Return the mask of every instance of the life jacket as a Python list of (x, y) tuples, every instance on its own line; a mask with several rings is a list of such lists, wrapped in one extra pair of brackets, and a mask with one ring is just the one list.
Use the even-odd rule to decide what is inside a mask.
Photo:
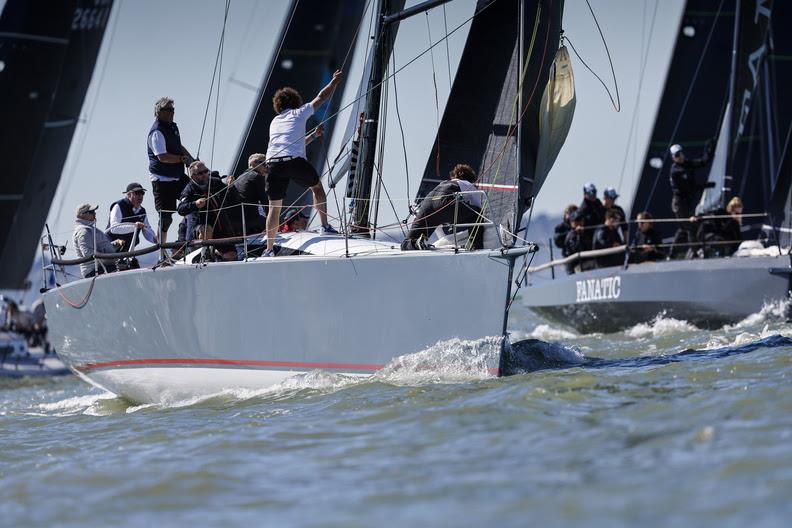
[[(120, 209), (122, 214), (121, 222), (126, 223), (145, 222), (146, 216), (146, 210), (142, 206), (137, 214), (134, 211), (131, 203), (127, 198), (123, 198), (110, 205), (110, 212), (116, 204)], [(105, 232), (111, 240), (120, 239), (124, 241), (124, 246), (120, 251), (127, 251), (132, 247), (133, 233), (123, 234), (115, 234), (110, 232), (110, 219), (108, 219), (108, 224)], [(138, 231), (137, 236), (134, 242), (135, 246), (139, 241), (140, 232)]]
[[(165, 139), (167, 153), (182, 156), (182, 147), (178, 127), (176, 123), (167, 123), (156, 119), (149, 132), (148, 137), (155, 131), (160, 131), (163, 135)], [(184, 165), (181, 163), (164, 163), (159, 160), (151, 148), (149, 141), (147, 139), (147, 147), (149, 162), (149, 170), (151, 174), (176, 178), (181, 178), (184, 174)]]

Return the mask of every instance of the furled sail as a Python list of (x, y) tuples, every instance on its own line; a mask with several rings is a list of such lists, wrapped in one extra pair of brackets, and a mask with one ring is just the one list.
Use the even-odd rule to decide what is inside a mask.
[[(657, 218), (672, 218), (669, 173), (671, 162), (668, 150), (673, 143), (684, 145), (688, 157), (696, 157), (703, 152), (705, 144), (718, 133), (727, 98), (731, 64), (731, 54), (734, 31), (734, 12), (735, 0), (722, 0), (716, 3), (709, 0), (687, 0), (680, 22), (678, 34), (666, 77), (666, 81), (631, 208), (632, 217), (647, 209)], [(666, 236), (673, 234), (677, 226), (667, 223), (654, 226)]]
[[(271, 101), (275, 91), (282, 86), (294, 87), (305, 98), (314, 96), (318, 90), (328, 82), (336, 69), (341, 68), (345, 61), (350, 65), (357, 31), (364, 13), (365, 0), (293, 0), (279, 40), (282, 45), (276, 50), (269, 69), (265, 74), (259, 91), (258, 104), (251, 116), (247, 131), (240, 144), (231, 173), (238, 174), (247, 169), (247, 157), (254, 152), (265, 152), (269, 138), (269, 126), (275, 115)], [(308, 160), (322, 173), (332, 136), (333, 126), (326, 126), (323, 140), (313, 142), (307, 149)], [(347, 77), (343, 75), (335, 95), (310, 121), (309, 126), (313, 126), (325, 118), (336, 113), (341, 103), (341, 96)], [(284, 202), (289, 203), (302, 194), (304, 190), (292, 184)]]
[(52, 2), (47, 0), (7, 0), (0, 17), (0, 119), (6, 132), (0, 142), (0, 155), (6, 164), (7, 177), (0, 179), (0, 288), (20, 288), (27, 277), (39, 240), (68, 152), (112, 8), (112, 0), (76, 0)]
[(728, 165), (727, 160), (729, 153), (729, 124), (731, 120), (731, 105), (727, 104), (717, 141), (717, 145), (711, 162), (708, 181), (715, 183), (714, 187), (704, 190), (700, 201), (696, 209), (697, 214), (702, 214), (717, 208), (721, 206), (722, 197), (731, 191), (729, 187), (731, 178), (726, 179), (727, 167)]
[[(440, 182), (447, 179), (449, 171), (458, 163), (468, 163), (479, 173), (479, 187), (487, 193), (484, 215), (498, 224), (511, 227), (516, 210), (522, 210), (538, 192), (568, 130), (566, 121), (574, 107), (574, 91), (569, 86), (573, 79), (563, 55), (556, 55), (559, 45), (563, 1), (526, 1), (522, 12), (519, 0), (502, 0), (495, 2), (480, 0), (475, 9), (480, 12), (473, 20), (439, 129), (417, 195), (419, 201)], [(485, 246), (494, 246), (497, 240), (489, 228), (485, 233)], [(522, 151), (518, 152), (517, 127), (521, 127)], [(520, 46), (520, 27), (525, 28), (524, 47)], [(520, 71), (520, 50), (524, 53), (524, 71)], [(547, 85), (554, 65), (553, 81)], [(522, 178), (518, 172), (522, 166)]]

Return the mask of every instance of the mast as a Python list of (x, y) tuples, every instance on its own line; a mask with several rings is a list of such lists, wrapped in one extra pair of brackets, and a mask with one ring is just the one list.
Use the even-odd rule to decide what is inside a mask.
[(371, 72), (366, 91), (365, 118), (362, 135), (358, 164), (360, 171), (356, 178), (352, 195), (354, 200), (352, 214), (353, 232), (369, 233), (372, 183), (377, 146), (377, 140), (382, 92), (382, 87), (387, 71), (387, 66), (394, 44), (398, 26), (397, 22), (389, 23), (386, 19), (389, 13), (401, 10), (405, 4), (404, 0), (379, 0), (372, 53), (373, 58)]
[[(742, 0), (737, 0), (735, 3), (734, 28), (731, 63), (731, 68), (729, 84), (728, 108), (732, 109), (732, 115), (736, 114), (735, 101), (735, 91), (739, 41), (740, 17), (740, 13)], [(727, 197), (727, 193), (731, 192), (733, 169), (734, 168), (733, 159), (734, 145), (732, 140), (733, 126), (731, 116), (728, 115), (724, 117), (727, 121), (725, 124), (726, 127), (725, 136), (728, 140), (726, 155), (726, 168), (720, 195), (720, 199), (719, 208), (725, 207)]]

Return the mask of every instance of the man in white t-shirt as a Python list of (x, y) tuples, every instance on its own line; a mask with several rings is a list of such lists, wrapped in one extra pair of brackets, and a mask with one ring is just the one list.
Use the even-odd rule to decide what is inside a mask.
[(282, 202), (291, 179), (303, 187), (310, 187), (313, 194), (313, 204), (319, 215), (324, 233), (338, 233), (327, 221), (326, 195), (318, 173), (306, 158), (306, 150), (305, 129), (307, 121), (322, 104), (327, 101), (340, 80), (341, 70), (335, 72), (329, 84), (323, 88), (311, 102), (304, 104), (301, 96), (295, 89), (287, 87), (279, 89), (273, 97), (273, 106), (277, 116), (271, 121), (269, 143), (266, 155), (269, 172), (267, 179), (266, 190), (269, 200), (269, 206), (266, 224), (267, 236), (267, 249), (266, 256), (274, 256), (273, 249), (280, 217)]

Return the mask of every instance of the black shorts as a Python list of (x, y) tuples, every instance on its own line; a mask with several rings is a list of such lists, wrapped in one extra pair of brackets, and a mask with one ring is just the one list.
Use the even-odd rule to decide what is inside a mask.
[(290, 181), (294, 181), (303, 187), (312, 187), (319, 183), (320, 179), (318, 174), (314, 167), (305, 159), (301, 157), (281, 162), (272, 162), (268, 164), (269, 171), (266, 182), (266, 192), (269, 200), (282, 200), (285, 196)]
[(177, 181), (152, 181), (152, 188), (154, 197), (155, 209), (158, 211), (164, 210), (170, 212), (175, 212), (177, 208), (177, 203), (182, 191), (188, 182), (187, 176)]

